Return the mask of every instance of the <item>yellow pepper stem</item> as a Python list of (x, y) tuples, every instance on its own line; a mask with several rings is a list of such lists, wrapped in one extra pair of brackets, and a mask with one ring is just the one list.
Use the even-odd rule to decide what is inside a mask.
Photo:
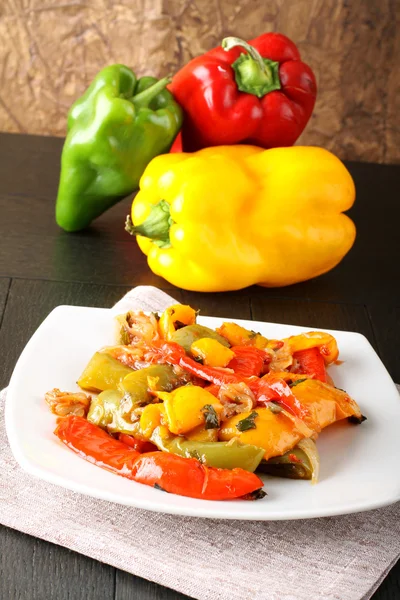
[(125, 225), (125, 230), (131, 235), (137, 236), (138, 235), (149, 238), (157, 245), (162, 248), (166, 248), (171, 247), (169, 235), (169, 231), (173, 221), (170, 215), (170, 209), (169, 205), (165, 200), (161, 200), (158, 204), (153, 206), (149, 216), (141, 225), (135, 226), (133, 224), (130, 216), (128, 214)]

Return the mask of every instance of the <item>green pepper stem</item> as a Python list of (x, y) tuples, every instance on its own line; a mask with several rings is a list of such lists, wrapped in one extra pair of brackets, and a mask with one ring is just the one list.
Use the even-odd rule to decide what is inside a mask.
[(169, 75), (156, 82), (155, 83), (138, 94), (132, 97), (131, 101), (137, 109), (138, 108), (147, 107), (153, 98), (163, 91), (168, 84), (172, 82), (172, 77)]
[(235, 77), (238, 88), (241, 91), (255, 95), (260, 98), (274, 90), (280, 89), (281, 85), (279, 75), (279, 62), (262, 57), (256, 49), (245, 41), (235, 37), (228, 37), (223, 39), (222, 43), (222, 47), (226, 52), (236, 47), (240, 47), (246, 50), (247, 54), (242, 53), (236, 61), (231, 65), (235, 72)]
[(162, 248), (167, 248), (171, 246), (170, 242), (169, 233), (170, 228), (173, 222), (170, 216), (170, 209), (169, 205), (165, 200), (161, 200), (158, 204), (153, 206), (149, 216), (141, 225), (135, 226), (133, 224), (130, 216), (128, 215), (126, 220), (125, 229), (129, 234), (135, 236), (139, 235), (150, 239), (157, 245)]

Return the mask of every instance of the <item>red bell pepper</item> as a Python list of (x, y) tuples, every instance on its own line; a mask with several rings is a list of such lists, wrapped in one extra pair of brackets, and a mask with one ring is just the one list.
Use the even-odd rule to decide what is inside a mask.
[(266, 33), (247, 43), (235, 37), (224, 38), (221, 46), (192, 60), (173, 77), (170, 89), (186, 113), (182, 130), (183, 151), (195, 151), (208, 146), (227, 145), (245, 143), (267, 148), (293, 145), (304, 129), (313, 111), (317, 91), (315, 77), (310, 67), (301, 61), (299, 52), (294, 43), (282, 34)]

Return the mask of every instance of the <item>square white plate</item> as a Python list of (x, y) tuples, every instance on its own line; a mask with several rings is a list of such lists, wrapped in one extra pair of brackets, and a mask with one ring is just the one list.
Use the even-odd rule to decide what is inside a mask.
[[(173, 514), (229, 519), (270, 520), (310, 518), (350, 513), (381, 507), (400, 500), (400, 446), (399, 442), (400, 412), (399, 395), (386, 369), (365, 337), (357, 333), (331, 331), (338, 341), (342, 365), (331, 367), (330, 372), (337, 386), (344, 389), (355, 398), (368, 420), (360, 426), (339, 423), (324, 430), (317, 441), (321, 459), (320, 483), (263, 477), (268, 496), (255, 502), (237, 501), (222, 502), (197, 500), (166, 493), (112, 474), (81, 459), (60, 442), (53, 434), (56, 422), (44, 401), (45, 392), (55, 387), (69, 391), (79, 389), (75, 383), (92, 354), (101, 347), (114, 343), (115, 326), (113, 309), (60, 306), (51, 313), (37, 330), (23, 351), (15, 368), (8, 391), (6, 407), (6, 426), (11, 448), (19, 464), (28, 472), (47, 481), (81, 493), (126, 505)], [(257, 330), (271, 338), (286, 337), (309, 329), (288, 325), (234, 320), (248, 328)], [(214, 328), (220, 325), (224, 319), (201, 317), (198, 322)]]

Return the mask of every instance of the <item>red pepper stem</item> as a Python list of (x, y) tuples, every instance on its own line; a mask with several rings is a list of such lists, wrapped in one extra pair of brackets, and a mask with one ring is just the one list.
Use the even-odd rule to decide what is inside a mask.
[(165, 89), (168, 84), (171, 83), (172, 79), (170, 75), (169, 75), (161, 79), (131, 98), (131, 102), (133, 103), (136, 108), (147, 107), (151, 101), (156, 96)]
[(254, 95), (260, 98), (273, 91), (281, 88), (281, 84), (279, 74), (279, 62), (266, 58), (262, 57), (258, 51), (252, 46), (246, 42), (236, 37), (229, 37), (222, 40), (222, 47), (226, 52), (236, 47), (242, 47), (248, 54), (242, 53), (231, 65), (235, 73), (235, 79), (239, 90), (246, 93)]
[(270, 77), (270, 75), (267, 69), (262, 57), (256, 49), (245, 41), (239, 38), (231, 36), (223, 39), (221, 46), (225, 51), (229, 51), (233, 48), (238, 46), (243, 47), (254, 60), (259, 64), (260, 68), (266, 75)]

